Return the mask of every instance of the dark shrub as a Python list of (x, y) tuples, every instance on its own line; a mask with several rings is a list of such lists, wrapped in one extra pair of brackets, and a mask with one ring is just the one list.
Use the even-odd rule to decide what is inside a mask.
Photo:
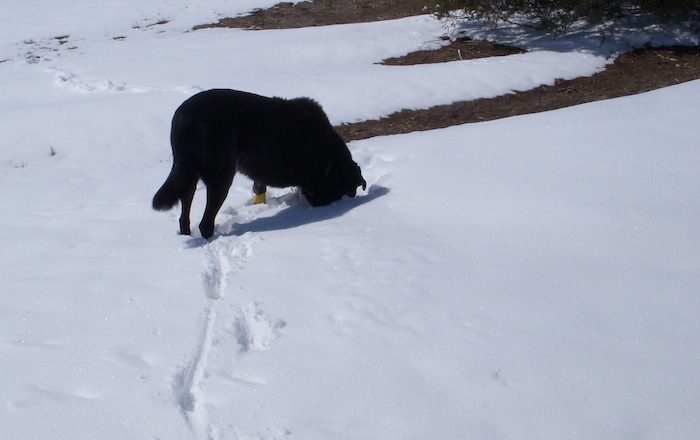
[(675, 23), (684, 25), (696, 32), (700, 29), (700, 0), (633, 0), (629, 1), (615, 0), (610, 1), (596, 0), (575, 1), (569, 0), (503, 0), (499, 1), (477, 0), (441, 0), (434, 5), (433, 12), (440, 16), (447, 16), (453, 11), (464, 11), (469, 18), (484, 19), (495, 23), (501, 20), (523, 24), (527, 23), (544, 30), (555, 31), (563, 31), (576, 20), (583, 19), (593, 22), (609, 19), (621, 19), (627, 17), (645, 15), (655, 22), (661, 24)]

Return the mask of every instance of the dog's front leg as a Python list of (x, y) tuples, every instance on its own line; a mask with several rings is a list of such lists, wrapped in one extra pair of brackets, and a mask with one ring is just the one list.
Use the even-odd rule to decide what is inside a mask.
[(254, 194), (253, 203), (256, 204), (262, 204), (266, 203), (266, 185), (258, 181), (254, 181), (253, 190)]

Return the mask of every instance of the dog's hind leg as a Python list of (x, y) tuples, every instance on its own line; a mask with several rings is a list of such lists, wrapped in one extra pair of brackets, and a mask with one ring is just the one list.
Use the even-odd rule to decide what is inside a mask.
[(256, 204), (262, 204), (266, 203), (266, 185), (258, 181), (255, 181), (253, 187), (254, 196), (253, 203)]
[(213, 235), (215, 218), (218, 212), (226, 198), (234, 176), (236, 171), (232, 171), (209, 182), (205, 181), (207, 189), (207, 201), (204, 214), (199, 226), (200, 231), (203, 237), (208, 239)]
[(186, 185), (180, 198), (181, 204), (181, 215), (179, 219), (180, 231), (180, 235), (191, 235), (190, 222), (190, 211), (198, 180), (198, 176), (195, 175)]

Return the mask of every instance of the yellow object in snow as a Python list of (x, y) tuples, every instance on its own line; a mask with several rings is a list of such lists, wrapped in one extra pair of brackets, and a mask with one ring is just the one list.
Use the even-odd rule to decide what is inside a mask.
[(253, 204), (262, 204), (266, 203), (266, 193), (261, 193), (263, 194), (255, 194), (253, 200)]

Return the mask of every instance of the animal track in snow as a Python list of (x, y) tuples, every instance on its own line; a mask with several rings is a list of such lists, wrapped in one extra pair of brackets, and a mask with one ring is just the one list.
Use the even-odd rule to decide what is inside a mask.
[[(218, 438), (216, 425), (211, 422), (207, 406), (207, 397), (202, 385), (212, 371), (218, 371), (215, 365), (210, 366), (210, 357), (216, 363), (216, 356), (212, 356), (212, 349), (221, 343), (220, 338), (214, 336), (217, 319), (217, 306), (221, 302), (211, 301), (207, 309), (196, 349), (190, 361), (183, 367), (177, 369), (172, 382), (172, 388), (175, 401), (192, 432), (197, 440), (210, 440)], [(267, 350), (273, 342), (281, 336), (281, 329), (287, 325), (283, 320), (270, 318), (257, 303), (251, 303), (241, 308), (241, 315), (227, 330), (232, 333), (239, 348), (239, 353), (258, 352)], [(248, 385), (260, 385), (265, 383), (264, 379), (254, 380), (236, 377), (231, 372), (224, 376), (237, 383)]]
[(209, 246), (205, 250), (206, 257), (204, 262), (205, 268), (202, 274), (202, 278), (205, 295), (211, 299), (219, 299), (223, 296), (227, 283), (227, 278), (230, 271), (230, 266), (229, 261), (226, 255), (225, 249), (218, 247)]
[(105, 93), (122, 93), (120, 92), (133, 93), (166, 92), (180, 92), (190, 95), (203, 90), (200, 86), (179, 86), (166, 88), (135, 85), (119, 82), (115, 82), (110, 79), (98, 80), (86, 80), (73, 73), (55, 68), (48, 68), (49, 71), (54, 72), (56, 84), (60, 86), (77, 92), (86, 93), (100, 92)]
[(201, 387), (201, 383), (205, 376), (207, 361), (212, 345), (212, 335), (214, 326), (216, 322), (216, 313), (212, 303), (206, 312), (205, 320), (197, 349), (189, 364), (178, 370), (173, 379), (173, 390), (176, 401), (191, 430), (197, 439), (212, 439), (213, 432), (205, 405), (205, 396)]
[[(201, 333), (197, 339), (197, 346), (191, 359), (185, 366), (177, 369), (172, 381), (174, 399), (187, 423), (196, 439), (207, 440), (218, 438), (216, 426), (211, 422), (207, 408), (207, 398), (202, 384), (209, 376), (210, 370), (217, 371), (217, 357), (213, 350), (222, 343), (222, 339), (216, 335), (218, 313), (222, 308), (222, 299), (225, 295), (229, 277), (242, 270), (253, 255), (253, 245), (256, 239), (254, 235), (244, 234), (237, 237), (222, 237), (207, 244), (204, 248), (203, 270), (201, 275), (204, 294), (210, 300), (205, 312)], [(264, 351), (280, 335), (279, 330), (286, 325), (283, 320), (273, 320), (261, 310), (255, 302), (241, 308), (241, 316), (227, 329), (219, 329), (229, 333), (232, 326), (235, 341), (239, 346), (239, 353), (254, 351)]]
[[(280, 319), (273, 319), (263, 311), (259, 304), (255, 302), (236, 307), (230, 319), (226, 319), (224, 315), (231, 312), (231, 299), (224, 300), (229, 282), (233, 275), (242, 271), (254, 254), (254, 244), (260, 238), (252, 232), (229, 237), (224, 235), (203, 245), (203, 267), (201, 275), (203, 293), (208, 300), (200, 335), (196, 338), (197, 344), (191, 359), (176, 370), (172, 380), (173, 398), (196, 440), (217, 440), (224, 426), (211, 419), (205, 384), (212, 377), (222, 378), (240, 386), (259, 386), (267, 383), (264, 377), (240, 377), (235, 374), (234, 369), (237, 359), (247, 353), (265, 351), (281, 336), (281, 330), (287, 323)], [(274, 436), (265, 435), (259, 438), (284, 438), (277, 435), (287, 436), (287, 430), (276, 432)], [(252, 215), (261, 208), (252, 206), (242, 209)], [(237, 211), (231, 211), (232, 217), (239, 218)], [(228, 323), (224, 326), (217, 325), (217, 321)]]
[(281, 329), (286, 326), (286, 321), (279, 319), (273, 320), (263, 311), (257, 303), (250, 303), (242, 308), (242, 316), (235, 321), (233, 331), (242, 352), (266, 351), (273, 342), (281, 336)]
[(219, 241), (210, 243), (205, 249), (205, 254), (204, 269), (202, 273), (202, 278), (205, 295), (211, 299), (219, 299), (224, 295), (229, 275), (234, 272), (242, 270), (246, 262), (249, 261), (253, 254), (253, 247), (252, 238), (244, 236), (222, 244)]

